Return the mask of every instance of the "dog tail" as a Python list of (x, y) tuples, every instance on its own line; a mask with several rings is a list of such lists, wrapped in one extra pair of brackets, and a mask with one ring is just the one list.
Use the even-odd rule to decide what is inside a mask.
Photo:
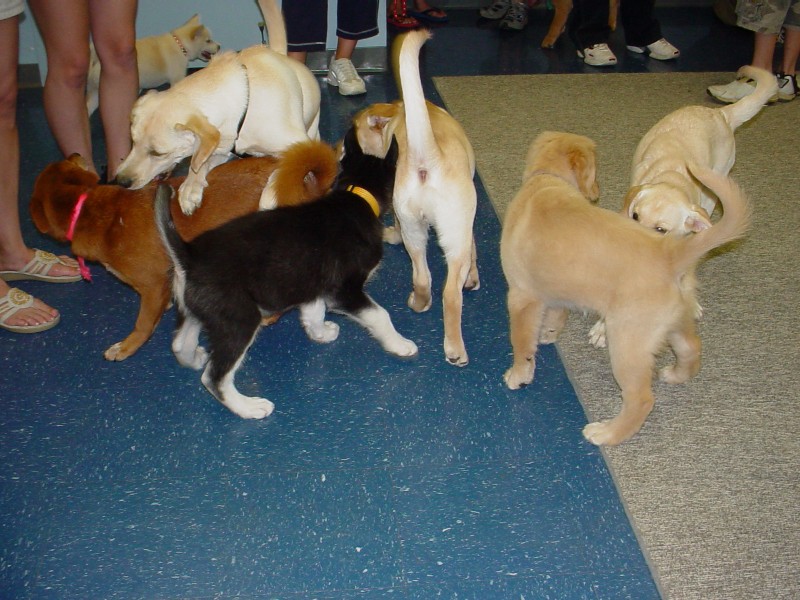
[(321, 141), (308, 140), (291, 144), (281, 155), (279, 166), (274, 173), (274, 177), (271, 183), (275, 193), (277, 206), (289, 206), (301, 204), (318, 199), (331, 189), (338, 173), (338, 162), (336, 152), (331, 146)]
[(155, 219), (161, 240), (171, 259), (176, 272), (184, 272), (189, 258), (187, 245), (177, 232), (171, 213), (171, 201), (174, 191), (168, 184), (160, 184), (157, 189), (154, 206)]
[(716, 224), (699, 232), (683, 238), (676, 238), (680, 247), (677, 272), (682, 274), (706, 254), (713, 249), (744, 236), (750, 226), (752, 215), (752, 205), (745, 194), (732, 178), (709, 169), (689, 164), (690, 172), (700, 183), (708, 188), (719, 198), (723, 208), (723, 215)]
[(764, 105), (768, 103), (777, 91), (777, 81), (775, 76), (768, 71), (754, 66), (746, 65), (739, 69), (738, 76), (748, 78), (756, 82), (756, 87), (754, 91), (736, 102), (720, 109), (733, 130), (749, 120), (761, 111)]
[(412, 164), (424, 166), (425, 163), (438, 160), (439, 156), (439, 148), (434, 137), (427, 105), (420, 78), (419, 59), (420, 50), (426, 41), (432, 37), (430, 31), (422, 29), (408, 32), (403, 37), (399, 58), (399, 70), (402, 93), (405, 110), (405, 120), (407, 132), (408, 155)]
[(275, 0), (258, 0), (258, 4), (264, 18), (267, 29), (269, 48), (279, 54), (287, 55), (288, 51), (288, 43), (285, 22), (282, 13)]

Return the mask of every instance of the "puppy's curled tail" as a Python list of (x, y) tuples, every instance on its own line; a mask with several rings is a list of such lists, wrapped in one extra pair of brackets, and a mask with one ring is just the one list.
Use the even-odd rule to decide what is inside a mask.
[(322, 196), (332, 187), (338, 172), (338, 162), (335, 150), (323, 141), (309, 140), (291, 144), (281, 155), (279, 165), (272, 183), (276, 196), (278, 206), (289, 206), (301, 204), (318, 199)]
[(746, 77), (756, 82), (756, 87), (754, 91), (735, 103), (720, 108), (733, 131), (759, 113), (763, 107), (777, 93), (777, 80), (773, 74), (763, 69), (748, 65), (739, 68), (738, 77)]
[(176, 272), (185, 270), (185, 266), (188, 261), (188, 254), (187, 245), (177, 232), (171, 213), (170, 205), (174, 191), (168, 184), (160, 184), (156, 193), (154, 207), (155, 218), (160, 237), (170, 257)]
[(750, 226), (752, 215), (752, 206), (745, 194), (732, 178), (695, 165), (689, 165), (690, 172), (702, 184), (711, 190), (719, 198), (723, 208), (723, 215), (716, 224), (695, 234), (677, 240), (681, 247), (678, 263), (678, 272), (682, 273), (693, 266), (699, 259), (713, 249), (744, 236)]

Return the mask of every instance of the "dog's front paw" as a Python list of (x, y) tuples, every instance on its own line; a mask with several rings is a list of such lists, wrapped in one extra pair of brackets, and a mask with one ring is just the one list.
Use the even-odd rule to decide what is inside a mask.
[(183, 213), (190, 216), (201, 204), (203, 195), (204, 185), (199, 182), (189, 183), (188, 177), (180, 187), (178, 194), (179, 204)]
[(445, 356), (448, 363), (455, 366), (462, 367), (466, 366), (469, 361), (468, 355), (463, 343), (452, 342), (445, 339), (444, 348)]
[(590, 330), (589, 337), (591, 343), (596, 349), (605, 348), (607, 344), (606, 339), (606, 328), (604, 319), (599, 319)]
[(418, 347), (414, 342), (410, 340), (398, 335), (397, 338), (386, 345), (385, 350), (390, 353), (399, 357), (408, 358), (418, 355)]
[(338, 337), (340, 329), (337, 323), (326, 321), (319, 326), (312, 327), (308, 326), (305, 329), (310, 340), (320, 343), (329, 343), (335, 341)]
[(603, 421), (601, 422), (594, 422), (585, 426), (583, 430), (583, 434), (586, 440), (596, 445), (613, 445), (619, 443), (615, 432), (609, 421)]
[(407, 304), (410, 308), (416, 312), (424, 312), (430, 309), (432, 303), (430, 294), (422, 294), (412, 291), (409, 296)]
[(512, 390), (516, 390), (529, 384), (532, 383), (534, 376), (534, 369), (531, 362), (531, 366), (520, 367), (514, 366), (507, 370), (504, 376), (504, 380), (508, 388)]
[(139, 348), (126, 348), (123, 340), (114, 344), (107, 349), (104, 353), (104, 358), (109, 361), (120, 361), (124, 360), (133, 354)]
[(239, 395), (233, 399), (226, 399), (225, 404), (230, 410), (242, 418), (247, 419), (262, 419), (270, 415), (274, 410), (274, 403), (264, 398)]

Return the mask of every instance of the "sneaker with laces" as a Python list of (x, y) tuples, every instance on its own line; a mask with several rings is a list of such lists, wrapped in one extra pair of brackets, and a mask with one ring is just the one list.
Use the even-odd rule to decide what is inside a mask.
[(662, 38), (646, 46), (636, 46), (628, 45), (627, 49), (633, 52), (641, 54), (646, 54), (651, 58), (658, 60), (671, 60), (679, 57), (681, 52), (666, 39)]
[(364, 81), (358, 74), (356, 69), (351, 61), (347, 58), (335, 59), (335, 56), (331, 61), (327, 77), (327, 81), (329, 84), (339, 88), (339, 93), (346, 96), (353, 95), (357, 95), (366, 93), (366, 87)]
[[(738, 101), (753, 92), (756, 86), (756, 82), (748, 78), (739, 78), (728, 84), (711, 85), (707, 89), (707, 93), (715, 99), (721, 102), (730, 104)], [(776, 101), (780, 98), (780, 91), (769, 100), (770, 104)], [(782, 81), (778, 79), (779, 87)], [(793, 96), (786, 100), (792, 100)], [(788, 97), (788, 89), (786, 94)]]
[(606, 43), (602, 43), (600, 44), (596, 44), (581, 51), (577, 51), (579, 57), (583, 58), (585, 63), (591, 66), (612, 66), (617, 64), (617, 58)]
[(528, 15), (527, 6), (522, 2), (513, 1), (507, 12), (499, 24), (499, 28), (504, 29), (516, 30), (518, 31), (523, 29), (528, 24)]
[(792, 74), (786, 75), (788, 74), (779, 73), (776, 75), (778, 84), (777, 100), (783, 102), (791, 101), (795, 98), (798, 92), (796, 75)]
[(481, 8), (479, 11), (480, 16), (487, 19), (492, 20), (502, 19), (510, 9), (511, 5), (511, 0), (496, 0), (491, 4)]

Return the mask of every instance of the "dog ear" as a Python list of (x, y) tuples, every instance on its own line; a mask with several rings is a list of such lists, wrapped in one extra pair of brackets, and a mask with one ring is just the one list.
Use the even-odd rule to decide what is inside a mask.
[(712, 224), (705, 210), (701, 208), (698, 210), (692, 210), (687, 216), (684, 222), (687, 230), (695, 233), (710, 228)]
[(623, 202), (622, 212), (630, 218), (632, 218), (636, 202), (640, 193), (644, 190), (644, 186), (633, 186), (627, 192)]
[(576, 176), (576, 180), (582, 194), (588, 199), (593, 201), (598, 199), (598, 189), (595, 178), (594, 161), (588, 150), (581, 148), (574, 148), (568, 153), (569, 158), (570, 168)]
[(190, 166), (193, 172), (197, 173), (207, 161), (219, 145), (220, 133), (204, 116), (195, 114), (189, 118), (185, 124), (178, 123), (174, 127), (180, 131), (188, 131), (194, 134), (199, 140), (199, 146), (192, 157)]

